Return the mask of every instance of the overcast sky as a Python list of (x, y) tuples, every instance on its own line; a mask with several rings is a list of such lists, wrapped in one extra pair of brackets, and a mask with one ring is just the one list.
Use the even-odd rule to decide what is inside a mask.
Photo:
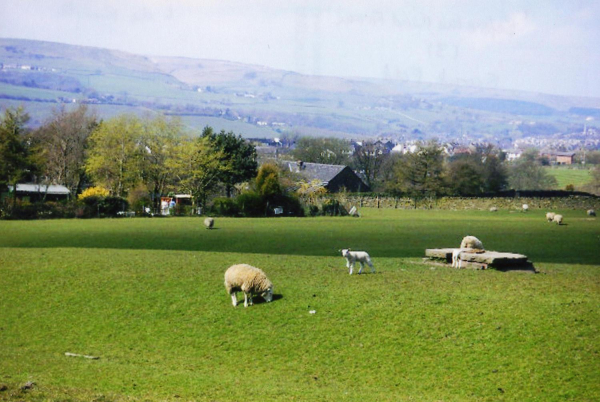
[(600, 1), (556, 0), (513, 1), (507, 0), (346, 0), (79, 0), (0, 0), (0, 37), (34, 39), (110, 48), (146, 55), (181, 56), (235, 61), (262, 65), (310, 74), (352, 77), (370, 77), (446, 83), (532, 91), (556, 94), (600, 97)]

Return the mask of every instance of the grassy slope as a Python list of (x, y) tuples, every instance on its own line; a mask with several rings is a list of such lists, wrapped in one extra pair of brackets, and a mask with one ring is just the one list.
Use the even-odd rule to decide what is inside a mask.
[[(0, 231), (11, 235), (0, 237), (0, 383), (9, 385), (0, 398), (19, 400), (114, 400), (134, 399), (233, 400), (445, 400), (598, 400), (600, 396), (598, 358), (598, 309), (600, 302), (600, 256), (597, 252), (600, 221), (586, 218), (583, 212), (563, 211), (568, 225), (560, 227), (544, 222), (542, 211), (529, 214), (425, 211), (366, 210), (362, 219), (325, 218), (305, 219), (217, 219), (217, 230), (208, 231), (194, 218), (15, 222), (0, 221)], [(423, 265), (419, 262), (425, 248), (456, 245), (464, 234), (477, 234), (488, 248), (526, 253), (544, 275), (461, 270)], [(263, 268), (275, 283), (275, 302), (233, 309), (223, 289), (222, 276), (228, 265), (245, 261)], [(347, 246), (369, 250), (374, 259), (378, 274), (349, 277), (337, 249)], [(64, 357), (64, 351), (102, 356), (96, 361)], [(16, 386), (30, 380), (38, 385), (26, 394)]]
[(555, 177), (557, 181), (557, 189), (564, 189), (569, 184), (573, 184), (577, 190), (591, 181), (592, 177), (590, 171), (586, 169), (573, 169), (561, 167), (548, 167), (546, 169), (547, 173)]

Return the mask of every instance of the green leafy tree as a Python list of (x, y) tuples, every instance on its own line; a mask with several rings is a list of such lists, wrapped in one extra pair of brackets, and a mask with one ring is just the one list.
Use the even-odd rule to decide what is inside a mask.
[(89, 156), (86, 163), (86, 171), (96, 184), (109, 189), (113, 195), (120, 197), (124, 196), (128, 190), (135, 187), (141, 180), (141, 174), (139, 170), (141, 154), (147, 151), (140, 145), (143, 134), (143, 125), (138, 117), (131, 115), (123, 115), (118, 117), (102, 122), (90, 137)]
[(459, 156), (453, 159), (448, 163), (447, 170), (447, 174), (448, 178), (447, 182), (450, 192), (457, 195), (478, 195), (485, 192), (492, 193), (502, 190), (506, 187), (507, 179), (507, 172), (502, 159), (502, 155), (500, 151), (491, 145), (490, 146), (478, 147), (473, 153)]
[(206, 201), (209, 195), (219, 183), (220, 178), (231, 169), (229, 163), (223, 163), (224, 159), (224, 155), (222, 151), (215, 148), (209, 137), (198, 137), (196, 139), (185, 141), (180, 145), (174, 165), (178, 181), (182, 188), (187, 191), (204, 207), (206, 207)]
[[(176, 119), (169, 120), (160, 116), (153, 119), (143, 119), (142, 124), (142, 129), (138, 143), (141, 151), (137, 160), (137, 167), (142, 183), (146, 188), (153, 201), (155, 209), (159, 207), (160, 196), (173, 189), (177, 179), (176, 164), (184, 137), (183, 130), (180, 120)], [(137, 188), (136, 192), (140, 193), (141, 189)]]
[(470, 158), (460, 158), (449, 163), (448, 167), (447, 180), (452, 193), (458, 195), (477, 195), (483, 192), (484, 179), (482, 172), (482, 166)]
[(490, 146), (482, 153), (483, 169), (483, 177), (484, 181), (483, 188), (483, 192), (495, 193), (506, 189), (508, 182), (508, 171), (504, 159), (504, 154), (499, 150)]
[(530, 150), (523, 153), (520, 158), (513, 163), (509, 169), (509, 185), (512, 189), (519, 190), (539, 190), (550, 189), (556, 187), (557, 183), (556, 179), (547, 173), (537, 160), (538, 154), (537, 150)]
[(279, 180), (279, 169), (276, 165), (272, 164), (265, 164), (260, 167), (255, 180), (257, 192), (262, 196), (268, 199), (283, 193), (282, 187)]
[(255, 177), (257, 173), (256, 151), (254, 146), (240, 136), (235, 135), (233, 132), (226, 132), (223, 130), (218, 133), (214, 133), (212, 128), (207, 126), (203, 131), (202, 136), (209, 138), (215, 147), (222, 152), (224, 161), (229, 165), (229, 169), (220, 177), (220, 181), (225, 185), (227, 197), (230, 197), (233, 188), (237, 184), (248, 181)]
[(346, 165), (350, 162), (349, 157), (351, 150), (349, 142), (341, 139), (331, 138), (301, 137), (296, 142), (296, 146), (292, 156), (298, 160), (306, 162), (340, 165)]
[(415, 200), (415, 208), (419, 199), (428, 196), (437, 196), (445, 193), (446, 189), (443, 150), (437, 141), (429, 141), (431, 142), (418, 144), (416, 151), (405, 155), (395, 164), (395, 174), (396, 180), (390, 187), (391, 192), (407, 195)]
[[(12, 185), (15, 190), (19, 182), (30, 178), (37, 172), (36, 156), (33, 149), (29, 146), (29, 142), (26, 136), (26, 124), (29, 119), (28, 114), (24, 112), (23, 108), (17, 108), (15, 109), (7, 108), (0, 120), (0, 193), (6, 191), (8, 186)], [(14, 200), (16, 203), (16, 191), (13, 191)]]

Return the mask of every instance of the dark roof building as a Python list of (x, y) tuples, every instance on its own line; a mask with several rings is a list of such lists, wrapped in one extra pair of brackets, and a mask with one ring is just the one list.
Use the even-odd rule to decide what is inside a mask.
[(334, 193), (345, 189), (350, 192), (367, 192), (371, 191), (370, 189), (354, 171), (350, 167), (343, 165), (335, 165), (301, 162), (286, 162), (284, 167), (290, 171), (298, 174), (308, 181), (318, 180), (329, 192)]
[[(17, 184), (16, 189), (16, 194), (18, 198), (25, 199), (32, 201), (40, 201), (44, 199), (48, 201), (55, 201), (68, 198), (70, 193), (69, 189), (61, 185), (48, 185), (50, 186), (35, 184)], [(13, 192), (13, 185), (8, 186), (9, 191)]]

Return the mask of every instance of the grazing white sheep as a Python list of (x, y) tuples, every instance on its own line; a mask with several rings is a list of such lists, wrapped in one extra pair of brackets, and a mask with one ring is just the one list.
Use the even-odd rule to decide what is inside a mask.
[(347, 262), (346, 266), (349, 268), (349, 274), (352, 275), (354, 266), (357, 261), (361, 264), (361, 268), (360, 268), (358, 273), (361, 274), (365, 263), (370, 267), (373, 274), (375, 271), (373, 264), (370, 257), (368, 253), (363, 251), (353, 251), (350, 249), (342, 249), (341, 252), (343, 257), (346, 258)]
[(460, 246), (461, 249), (467, 249), (484, 250), (483, 244), (482, 243), (479, 239), (474, 236), (467, 236), (462, 239)]
[(555, 214), (553, 218), (553, 222), (557, 223), (557, 225), (561, 225), (563, 220), (563, 216), (559, 214)]
[(497, 212), (498, 210), (498, 208), (494, 206), (493, 206), (488, 210), (491, 212)]
[(253, 294), (259, 294), (268, 302), (272, 301), (273, 295), (273, 285), (264, 272), (260, 269), (247, 264), (239, 264), (229, 267), (225, 273), (225, 286), (227, 293), (231, 295), (233, 307), (237, 306), (237, 299), (236, 292), (240, 291), (244, 292), (244, 306), (253, 305)]
[(556, 214), (552, 212), (547, 212), (546, 214), (546, 218), (548, 222), (552, 222), (554, 218), (554, 217)]
[(204, 225), (205, 225), (207, 229), (212, 229), (214, 225), (214, 218), (207, 217), (204, 221)]
[(529, 208), (528, 204), (523, 204), (522, 207), (522, 212), (528, 212)]
[(594, 209), (590, 209), (587, 211), (587, 215), (590, 216), (594, 216), (595, 218), (596, 214), (596, 213)]

